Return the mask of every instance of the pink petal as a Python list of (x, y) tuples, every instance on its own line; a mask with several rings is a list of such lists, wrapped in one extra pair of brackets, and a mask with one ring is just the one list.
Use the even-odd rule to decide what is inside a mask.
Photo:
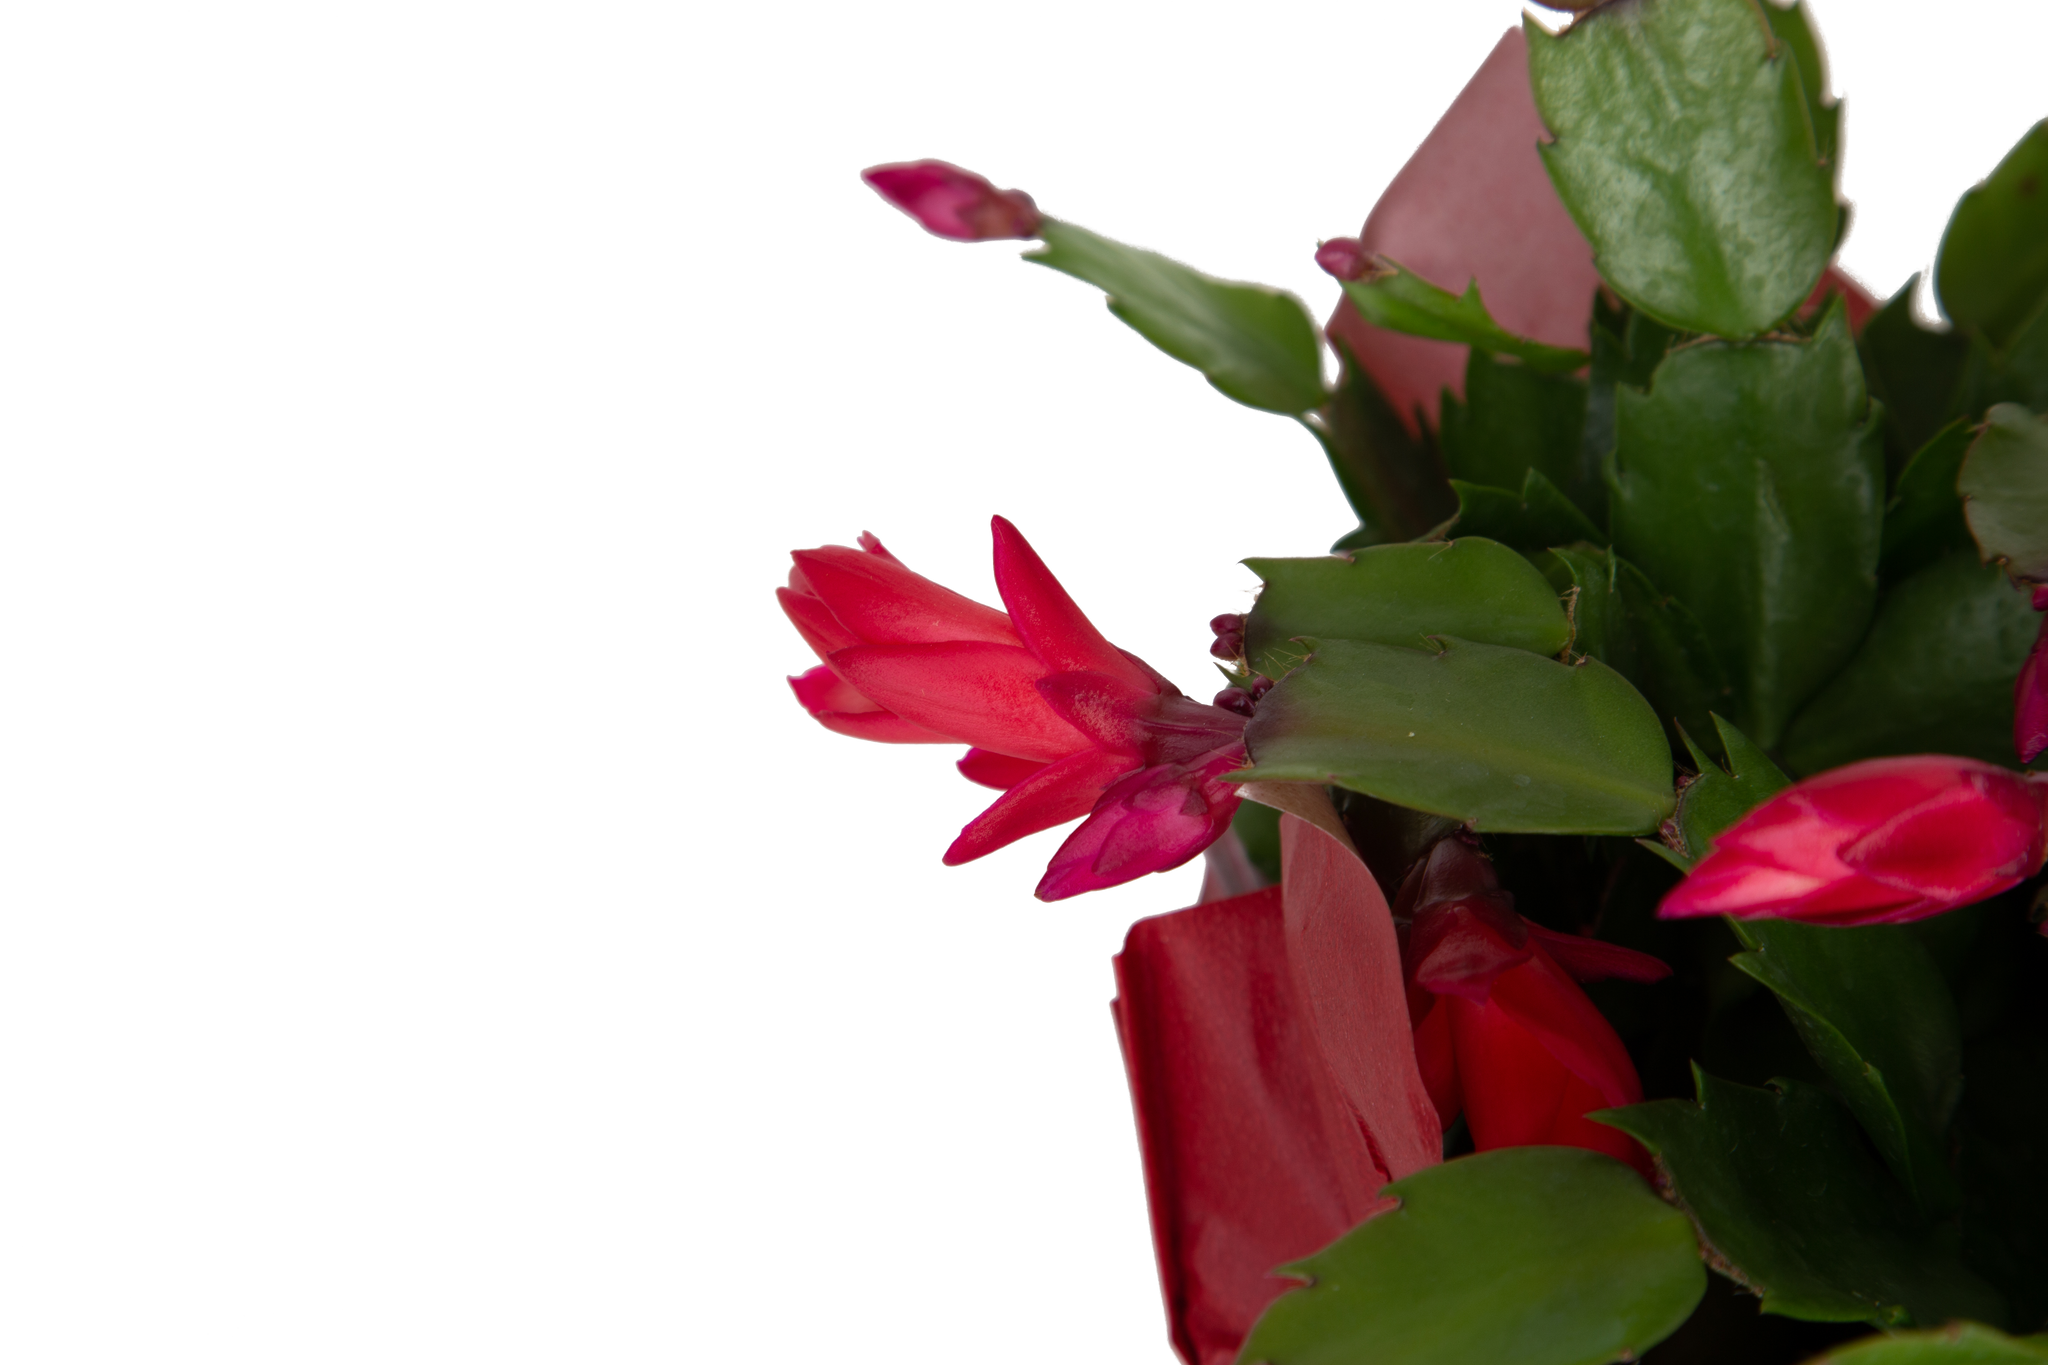
[(1044, 664), (1047, 673), (1092, 672), (1104, 674), (1138, 688), (1150, 687), (1150, 678), (1097, 631), (1018, 531), (1005, 518), (992, 517), (995, 577), (999, 591), (1019, 636)]
[(1232, 1365), (1253, 1322), (1290, 1283), (1270, 1271), (1318, 1250), (1377, 1211), (1376, 1193), (1386, 1179), (1322, 1058), (1307, 1003), (1297, 996), (1278, 887), (1136, 922), (1115, 962), (1117, 993), (1114, 1012), (1136, 1111), (1153, 1234), (1174, 1347), (1188, 1365)]
[(823, 602), (813, 595), (781, 587), (775, 591), (778, 602), (807, 645), (822, 659), (832, 651), (860, 643), (859, 638), (840, 624)]
[(961, 774), (977, 784), (999, 790), (1008, 790), (1045, 767), (1044, 763), (1034, 760), (1022, 759), (985, 749), (971, 748), (956, 765)]
[(1146, 712), (1159, 698), (1149, 689), (1132, 685), (1126, 680), (1093, 671), (1052, 674), (1039, 680), (1037, 689), (1052, 709), (1099, 747), (1136, 754), (1147, 739)]
[(791, 554), (813, 591), (842, 625), (868, 644), (905, 644), (968, 640), (1014, 645), (1022, 643), (1005, 615), (964, 597), (908, 569), (892, 557), (841, 546), (828, 546)]
[(1998, 893), (2039, 869), (2043, 839), (2041, 809), (2024, 779), (1998, 770), (1969, 773), (1947, 792), (1900, 813), (1841, 850), (1844, 863), (1867, 877), (1903, 892), (1960, 906)]
[(953, 642), (936, 644), (863, 645), (836, 651), (827, 662), (867, 697), (910, 721), (970, 745), (1049, 762), (1088, 746), (1086, 739), (1051, 710), (1035, 688), (1043, 666), (1022, 647), (978, 642)]
[(1245, 765), (1242, 743), (1234, 743), (1194, 763), (1149, 767), (1126, 777), (1104, 792), (1086, 821), (1057, 850), (1035, 893), (1047, 902), (1120, 884), (1146, 874), (1175, 868), (1197, 855), (1225, 833), (1241, 799), (1235, 787), (1220, 780), (1221, 775)]
[[(1510, 29), (1374, 206), (1359, 240), (1364, 251), (1384, 255), (1440, 287), (1459, 293), (1475, 278), (1493, 317), (1505, 329), (1552, 345), (1584, 349), (1587, 344), (1592, 302), (1599, 280), (1589, 245), (1557, 197), (1536, 147), (1547, 136), (1529, 87), (1525, 42), (1520, 29)], [(1407, 421), (1418, 406), (1433, 422), (1441, 388), (1462, 394), (1466, 347), (1384, 331), (1364, 322), (1346, 302), (1336, 312), (1328, 330), (1347, 345)]]
[(953, 743), (948, 737), (902, 719), (877, 705), (839, 677), (827, 665), (821, 665), (788, 680), (801, 705), (826, 729), (852, 737), (887, 743)]
[(1094, 806), (1106, 787), (1129, 769), (1130, 758), (1087, 748), (1044, 766), (1014, 786), (963, 829), (942, 859), (949, 866), (970, 862), (1014, 841), (1085, 815)]
[(1558, 932), (1525, 920), (1528, 932), (1560, 968), (1579, 982), (1616, 979), (1640, 983), (1656, 982), (1672, 975), (1672, 968), (1654, 956), (1586, 936)]
[(1288, 947), (1297, 994), (1306, 1006), (1318, 1042), (1350, 1114), (1393, 1180), (1441, 1162), (1440, 1116), (1418, 1068), (1401, 973), (1400, 950), (1390, 909), (1375, 880), (1355, 853), (1306, 821), (1287, 814), (1281, 818), (1283, 891)]
[(930, 160), (874, 166), (862, 172), (862, 179), (933, 234), (960, 241), (1031, 238), (1042, 220), (1029, 195), (1017, 190), (999, 191), (983, 177), (944, 161)]

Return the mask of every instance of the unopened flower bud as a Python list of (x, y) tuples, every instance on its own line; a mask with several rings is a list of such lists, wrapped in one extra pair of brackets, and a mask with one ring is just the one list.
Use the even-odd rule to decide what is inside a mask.
[(1230, 687), (1218, 692), (1211, 703), (1218, 707), (1248, 717), (1254, 713), (1256, 703), (1253, 693), (1242, 688)]
[(1372, 255), (1358, 238), (1340, 237), (1321, 242), (1315, 254), (1316, 263), (1325, 272), (1342, 281), (1358, 280), (1371, 272), (1373, 268)]
[(862, 172), (863, 180), (933, 234), (960, 241), (1034, 238), (1042, 218), (1029, 195), (1020, 190), (998, 190), (985, 178), (944, 161), (931, 159), (874, 166)]

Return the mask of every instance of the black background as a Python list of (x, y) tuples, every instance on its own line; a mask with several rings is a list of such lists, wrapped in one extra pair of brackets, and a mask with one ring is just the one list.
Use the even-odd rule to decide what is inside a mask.
[[(937, 849), (983, 800), (933, 751), (878, 751), (819, 734), (787, 703), (777, 676), (808, 661), (767, 600), (787, 547), (876, 528), (920, 570), (987, 594), (987, 511), (1012, 513), (1113, 636), (1206, 695), (1203, 618), (1234, 603), (1243, 552), (1313, 551), (1350, 524), (1305, 433), (1224, 403), (1107, 320), (1096, 297), (990, 249), (944, 249), (872, 201), (853, 176), (866, 159), (936, 151), (1033, 188), (1048, 206), (1226, 270), (1292, 282), (1325, 310), (1334, 292), (1308, 265), (1312, 234), (1350, 228), (1514, 10), (1505, 3), (908, 6), (824, 2), (740, 15), (442, 13), (150, 5), (9, 25), (18, 357), (10, 506), (20, 621), (20, 795), (6, 975), (14, 1056), (11, 1287), (67, 1338), (155, 1330), (137, 1305), (176, 1301), (180, 1324), (249, 1308), (249, 1340), (460, 1340), (542, 1315), (661, 1313), (676, 1331), (813, 1356), (884, 1341), (914, 1355), (1157, 1359), (1161, 1337), (1123, 1094), (1106, 1021), (1107, 964), (1127, 919), (1192, 897), (1194, 871), (1048, 910), (1027, 895), (1050, 839), (946, 875)], [(1922, 261), (1947, 203), (2029, 117), (2030, 44), (1863, 6), (1836, 9), (1832, 43), (1853, 110), (1854, 260), (1885, 288)], [(523, 1299), (477, 1284), (476, 1261), (512, 1261)]]

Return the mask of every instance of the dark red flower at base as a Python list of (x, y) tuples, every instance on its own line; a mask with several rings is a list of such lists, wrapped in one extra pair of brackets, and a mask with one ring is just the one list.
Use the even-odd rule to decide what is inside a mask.
[(1649, 982), (1670, 974), (1667, 966), (1648, 956), (1595, 940), (1550, 931), (1520, 918), (1484, 856), (1454, 837), (1440, 842), (1406, 880), (1395, 908), (1396, 921), (1405, 921), (1403, 959), (1418, 1065), (1446, 1130), (1462, 1112), (1478, 1151), (1521, 1145), (1568, 1145), (1604, 1152), (1650, 1175), (1648, 1156), (1628, 1135), (1584, 1117), (1588, 1112), (1639, 1102), (1641, 1085), (1624, 1045), (1576, 982), (1610, 977)]

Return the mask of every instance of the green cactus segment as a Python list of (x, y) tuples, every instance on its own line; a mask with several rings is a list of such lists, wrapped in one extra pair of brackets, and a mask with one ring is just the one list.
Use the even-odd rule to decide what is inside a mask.
[(1589, 456), (1583, 442), (1589, 390), (1584, 380), (1547, 374), (1473, 349), (1466, 365), (1464, 400), (1445, 392), (1439, 429), (1445, 470), (1455, 481), (1510, 490), (1523, 487), (1527, 471), (1536, 470), (1595, 525), (1606, 520), (1606, 496), (1600, 456)]
[(1807, 1365), (2041, 1365), (2048, 1360), (2048, 1337), (2015, 1338), (1978, 1323), (1958, 1322), (1936, 1330), (1868, 1337), (1811, 1360)]
[(1538, 551), (1571, 543), (1604, 541), (1604, 536), (1585, 514), (1537, 469), (1528, 468), (1518, 493), (1507, 488), (1484, 486), (1453, 478), (1451, 485), (1460, 500), (1455, 527), (1460, 533), (1488, 538), (1524, 551)]
[(2035, 125), (1998, 165), (1987, 180), (1961, 197), (1943, 237), (1936, 264), (1935, 286), (1945, 312), (1958, 327), (1980, 336), (1996, 350), (2008, 348), (2048, 306), (2048, 119)]
[(1942, 428), (1912, 455), (1900, 474), (1885, 513), (1880, 564), (1881, 578), (1889, 585), (1913, 573), (1953, 550), (1968, 548), (1973, 544), (1957, 483), (1962, 463), (1974, 436), (1968, 425), (1958, 420)]
[(1513, 356), (1540, 372), (1566, 374), (1587, 365), (1589, 357), (1585, 351), (1551, 346), (1514, 334), (1497, 325), (1485, 307), (1475, 281), (1469, 282), (1463, 294), (1454, 294), (1383, 258), (1374, 274), (1344, 283), (1345, 294), (1363, 317), (1375, 325), (1404, 334), (1468, 345), (1486, 351)]
[(2039, 417), (2015, 404), (2000, 404), (1989, 409), (1984, 427), (1964, 459), (1958, 479), (1966, 520), (1985, 560), (2003, 564), (2014, 576), (2034, 582), (2048, 582), (2048, 417)]
[(1717, 716), (1711, 718), (1729, 765), (1722, 767), (1687, 734), (1685, 740), (1699, 775), (1682, 790), (1676, 821), (1687, 859), (1695, 861), (1708, 853), (1715, 837), (1772, 794), (1790, 785), (1791, 781), (1768, 756), (1736, 728)]
[(1445, 481), (1418, 414), (1416, 429), (1411, 429), (1340, 339), (1333, 341), (1340, 363), (1340, 381), (1325, 406), (1303, 420), (1322, 445), (1342, 491), (1362, 524), (1340, 544), (1348, 548), (1416, 539), (1446, 520), (1455, 512), (1455, 498)]

